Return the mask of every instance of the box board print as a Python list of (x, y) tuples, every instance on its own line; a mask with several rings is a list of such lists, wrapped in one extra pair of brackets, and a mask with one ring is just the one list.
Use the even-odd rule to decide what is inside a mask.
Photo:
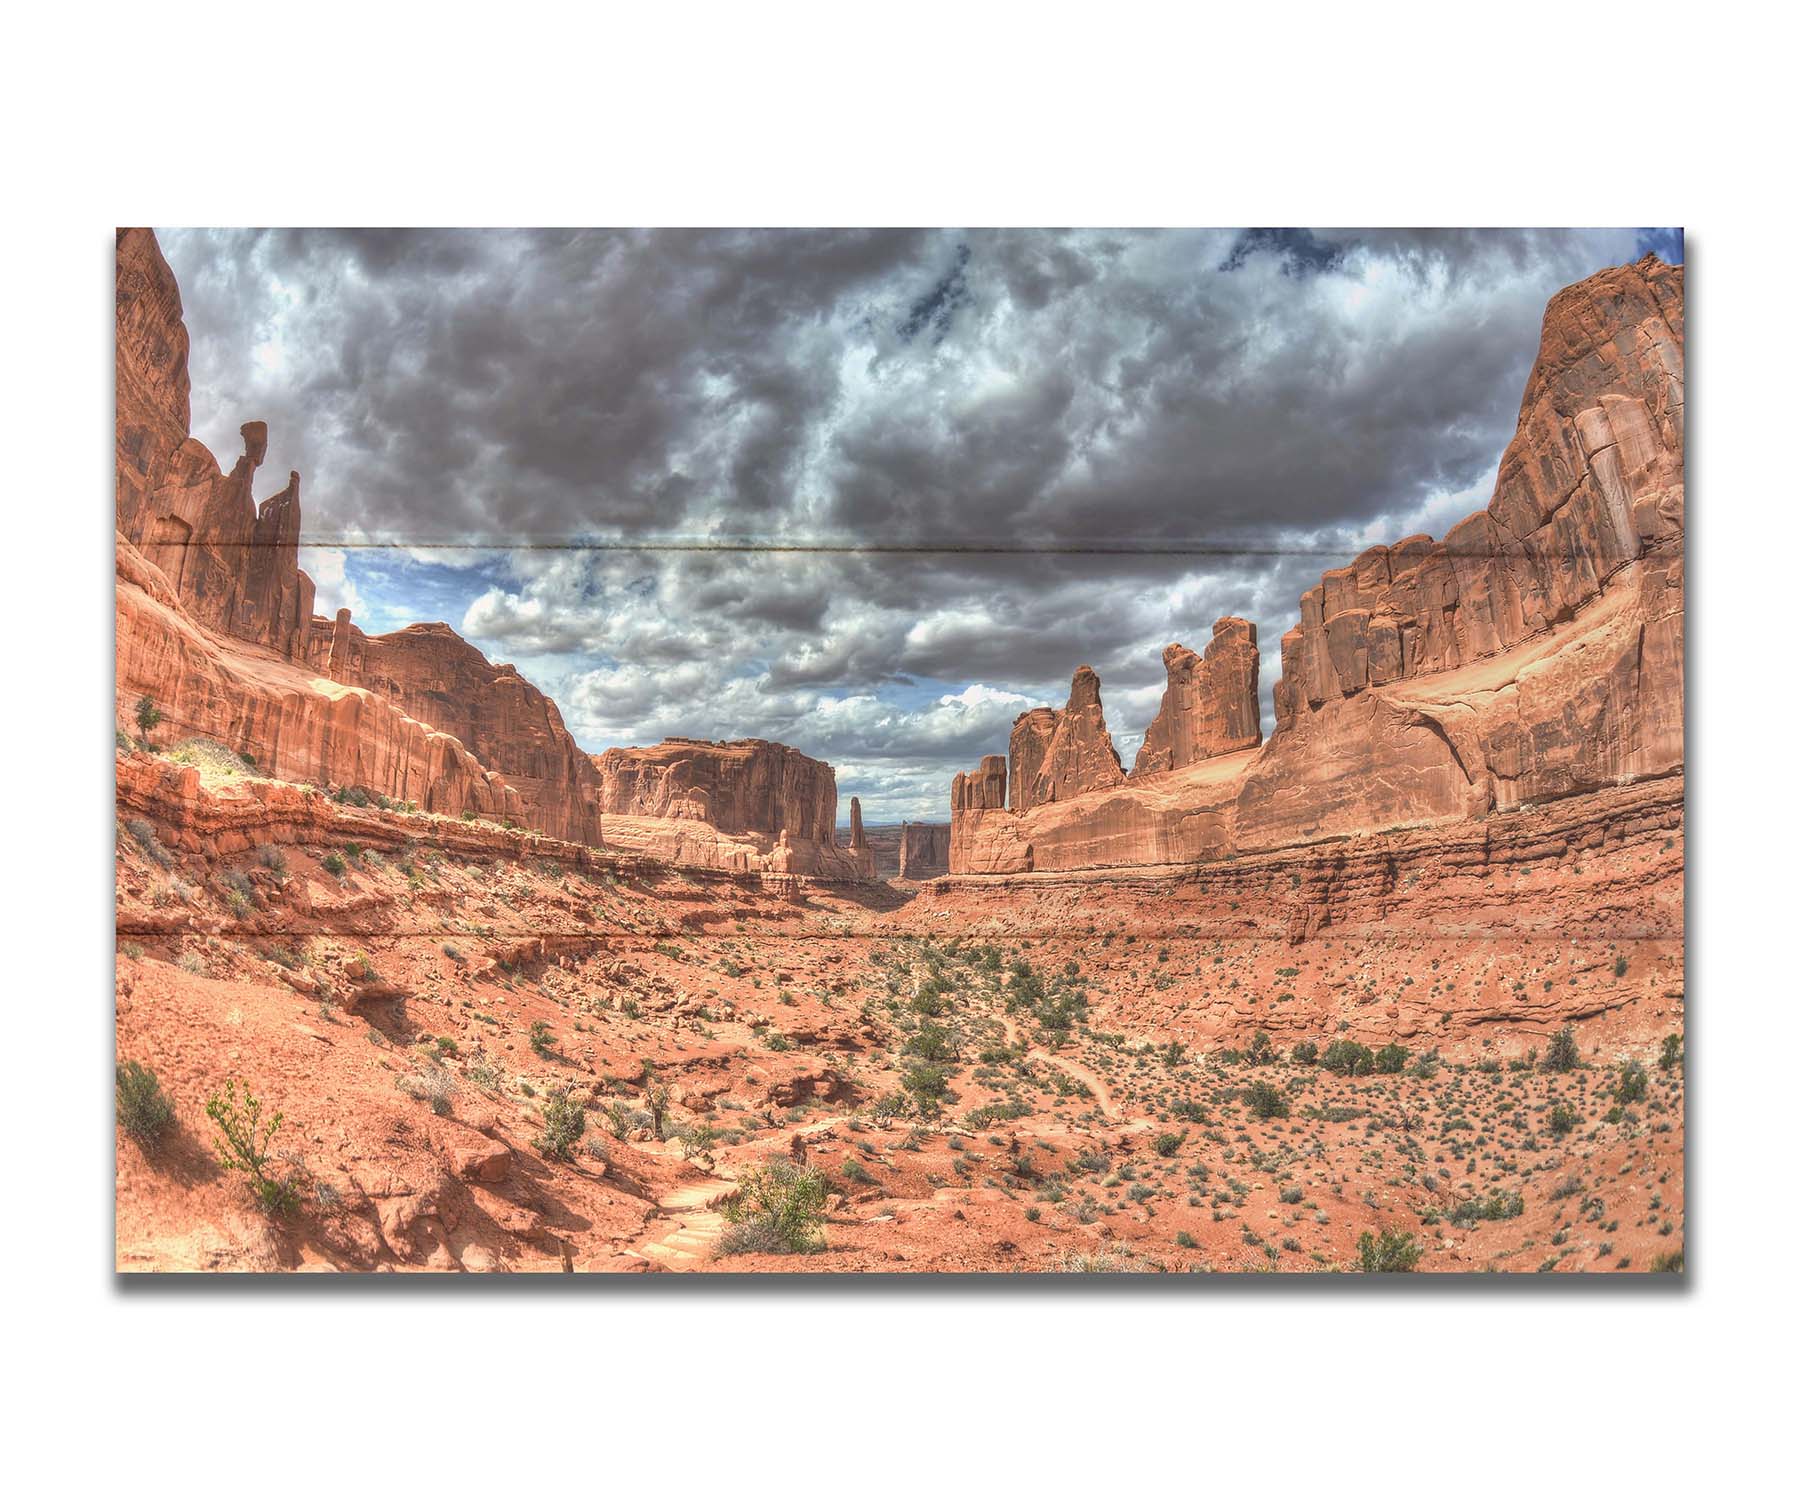
[(833, 1273), (1649, 1272), (1683, 1268), (1683, 272), (1679, 231), (131, 231), (117, 238), (117, 1267), (122, 1271)]

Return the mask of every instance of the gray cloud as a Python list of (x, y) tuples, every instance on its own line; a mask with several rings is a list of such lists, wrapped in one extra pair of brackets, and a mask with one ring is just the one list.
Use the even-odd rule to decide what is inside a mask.
[[(1058, 703), (1078, 661), (1100, 669), (1116, 734), (1134, 744), (1154, 706), (1167, 639), (1202, 645), (1217, 614), (1244, 613), (1262, 628), (1267, 692), (1300, 589), (1365, 543), (1443, 527), (1480, 503), (1512, 426), (1546, 298), (1566, 283), (1636, 255), (1636, 231), (1365, 231), (163, 231), (193, 334), (194, 428), (229, 464), (242, 420), (270, 421), (269, 474), (302, 471), (308, 541), (348, 545), (330, 593), (394, 616), (439, 614), (555, 691), (584, 744), (640, 742), (666, 732), (769, 735), (838, 761), (847, 792), (865, 774), (879, 814), (944, 815), (948, 774), (983, 750), (1004, 749), (1003, 698), (939, 705), (970, 686)], [(1171, 548), (1166, 555), (656, 551), (671, 538), (968, 548)], [(375, 569), (357, 543), (405, 546), (409, 566)], [(553, 550), (582, 540), (648, 544), (643, 551)], [(430, 605), (405, 593), (430, 574)]]

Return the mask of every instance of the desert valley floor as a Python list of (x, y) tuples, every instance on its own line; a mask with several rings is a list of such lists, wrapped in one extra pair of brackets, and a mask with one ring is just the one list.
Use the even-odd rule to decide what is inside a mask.
[[(1361, 1236), (1415, 1235), (1419, 1270), (1649, 1270), (1682, 1250), (1680, 785), (1631, 789), (1598, 825), (1543, 811), (1494, 820), (1451, 867), (1427, 834), (1367, 850), (1372, 866), (1248, 860), (1203, 882), (1166, 871), (1121, 872), (1104, 882), (982, 876), (911, 887), (834, 885), (671, 869), (480, 822), (358, 807), (265, 779), (205, 744), (120, 756), (118, 1053), (152, 1061), (178, 1109), (177, 1130), (152, 1154), (120, 1135), (117, 1250), (121, 1269), (1026, 1270), (1306, 1271), (1359, 1269)], [(819, 1168), (829, 1188), (822, 1248), (809, 1255), (719, 1254), (717, 1200), (772, 1153)], [(301, 1205), (287, 1217), (264, 1216), (214, 1160), (202, 1105), (228, 1074), (284, 1117), (272, 1148)], [(566, 1150), (545, 1150), (544, 1103), (561, 1096), (580, 1103), (587, 1128)], [(1376, 1043), (1373, 1059), (1295, 1061), (1358, 1038)], [(1546, 1066), (1555, 1032), (1574, 1025), (1576, 1066)], [(1621, 940), (1612, 924), (1622, 907), (1661, 916)]]

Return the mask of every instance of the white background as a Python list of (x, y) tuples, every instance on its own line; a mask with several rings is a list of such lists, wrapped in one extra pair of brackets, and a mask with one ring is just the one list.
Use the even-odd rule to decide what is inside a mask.
[[(4, 301), (6, 789), (3, 1247), (13, 1468), (29, 1487), (159, 1494), (1064, 1493), (1759, 1493), (1793, 1410), (1794, 829), (1796, 309), (1791, 56), (1759, 6), (1287, 5), (1214, 13), (1149, 5), (698, 5), (665, 8), (364, 4), (40, 7), (8, 18)], [(1154, 1285), (723, 1287), (665, 1278), (570, 1290), (395, 1279), (121, 1290), (111, 1275), (111, 544), (111, 230), (128, 223), (1686, 224), (1690, 273), (1690, 1164), (1687, 1286), (1563, 1277), (1488, 1283), (1171, 1279)]]

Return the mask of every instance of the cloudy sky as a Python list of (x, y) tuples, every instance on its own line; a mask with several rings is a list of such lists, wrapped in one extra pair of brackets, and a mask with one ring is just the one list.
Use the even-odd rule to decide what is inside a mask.
[(1680, 232), (1665, 230), (1319, 231), (158, 231), (181, 285), (192, 348), (194, 431), (230, 466), (243, 420), (270, 423), (261, 495), (300, 471), (309, 568), (327, 613), (346, 603), (367, 631), (441, 619), (551, 692), (584, 747), (650, 743), (668, 734), (779, 739), (831, 761), (872, 822), (947, 817), (949, 776), (1005, 746), (1012, 717), (1036, 703), (1061, 704), (1077, 664), (1100, 672), (1109, 725), (1128, 765), (1161, 695), (1161, 648), (1173, 639), (1202, 649), (1219, 614), (1248, 616), (1261, 630), (1265, 708), (1301, 589), (1367, 544), (1446, 527), (1487, 500), (1535, 349), (1544, 302), (1561, 286), (1649, 250), (1680, 260)]

